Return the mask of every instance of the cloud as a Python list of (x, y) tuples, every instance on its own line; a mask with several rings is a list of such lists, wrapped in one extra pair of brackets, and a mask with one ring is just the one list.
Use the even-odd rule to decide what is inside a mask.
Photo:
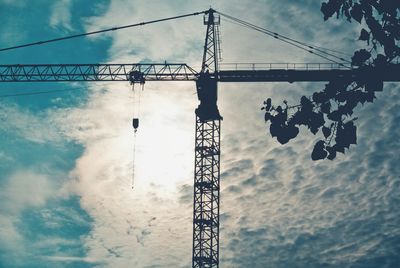
[[(201, 60), (201, 55), (204, 29), (201, 16), (197, 16), (192, 18), (184, 18), (179, 20), (153, 24), (114, 32), (110, 34), (94, 36), (91, 38), (98, 38), (111, 37), (113, 42), (108, 50), (109, 60), (113, 62), (137, 62), (145, 60), (159, 62), (166, 60), (169, 62), (183, 62), (187, 63), (198, 62)], [(100, 16), (92, 17), (86, 20), (86, 31), (92, 31), (113, 26), (117, 26), (128, 25), (160, 18), (167, 16), (174, 16), (178, 13), (186, 14), (205, 9), (206, 4), (200, 4), (196, 2), (178, 1), (171, 2), (159, 1), (152, 1), (142, 2), (122, 0), (123, 1), (111, 1), (108, 10)], [(198, 24), (194, 24), (193, 20), (197, 20)], [(114, 19), (118, 16), (118, 20)]]
[(12, 162), (13, 160), (13, 158), (3, 151), (0, 151), (0, 161), (7, 163), (8, 162)]
[(0, 131), (4, 134), (10, 135), (15, 137), (22, 138), (31, 142), (42, 144), (50, 141), (53, 142), (60, 142), (62, 139), (58, 130), (55, 126), (48, 121), (51, 111), (50, 109), (42, 112), (36, 113), (32, 112), (14, 104), (10, 104), (2, 102), (0, 104)]
[(71, 12), (72, 0), (60, 0), (53, 3), (51, 14), (49, 21), (49, 25), (54, 28), (60, 27), (65, 29), (69, 31), (72, 31), (73, 29), (71, 21)]
[[(14, 219), (5, 216), (0, 214), (1, 215), (0, 220), (1, 225), (0, 230), (0, 235), (2, 238), (2, 243), (0, 247), (0, 251), (6, 250), (11, 252), (20, 251), (21, 249), (21, 245), (23, 245), (23, 238), (15, 227), (15, 224)], [(3, 256), (1, 256), (1, 259), (3, 259)]]
[(47, 199), (54, 194), (53, 189), (54, 188), (50, 180), (46, 175), (40, 174), (30, 171), (20, 171), (16, 173), (9, 176), (3, 186), (6, 190), (0, 193), (0, 197), (3, 201), (2, 202), (2, 210), (5, 210), (10, 213), (17, 213), (29, 206), (40, 206), (44, 205)]
[[(2, 242), (0, 246), (0, 254), (3, 255), (4, 251), (13, 253), (9, 258), (16, 258), (21, 255), (25, 255), (26, 249), (25, 239), (17, 226), (21, 220), (20, 215), (24, 210), (29, 208), (34, 209), (45, 204), (48, 198), (49, 198), (54, 194), (54, 190), (49, 179), (46, 175), (37, 173), (29, 170), (20, 171), (13, 174), (1, 181), (1, 186), (2, 190), (0, 193), (1, 208), (0, 209), (0, 235), (2, 238)], [(1, 261), (6, 260), (4, 256), (0, 256)]]
[(84, 257), (80, 257), (64, 256), (43, 256), (42, 258), (46, 261), (56, 262), (73, 263), (86, 263), (95, 264), (99, 264), (96, 260)]

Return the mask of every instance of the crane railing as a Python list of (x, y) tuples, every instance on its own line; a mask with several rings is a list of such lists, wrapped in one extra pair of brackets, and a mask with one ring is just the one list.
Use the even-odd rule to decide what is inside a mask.
[(352, 69), (351, 65), (347, 63), (220, 63), (220, 70), (230, 70), (228, 71), (235, 70), (347, 70)]
[(341, 79), (357, 81), (358, 80), (379, 79), (385, 81), (400, 81), (400, 64), (391, 64), (380, 67), (372, 67), (358, 68), (349, 66), (348, 68), (339, 64), (316, 64), (312, 63), (294, 64), (271, 64), (266, 65), (264, 64), (257, 65), (259, 64), (250, 65), (234, 64), (230, 69), (226, 68), (222, 69), (218, 72), (218, 81), (221, 82), (308, 82), (329, 81)]
[(196, 80), (197, 76), (197, 72), (186, 64), (154, 63), (156, 64), (48, 64), (22, 65), (18, 64), (12, 65), (0, 65), (0, 82), (39, 82), (72, 81), (130, 81), (130, 74), (133, 72), (140, 72), (146, 81), (187, 81)]

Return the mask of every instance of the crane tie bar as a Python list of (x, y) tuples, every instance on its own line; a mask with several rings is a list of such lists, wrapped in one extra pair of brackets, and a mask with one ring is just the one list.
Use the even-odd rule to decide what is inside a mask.
[(102, 33), (106, 32), (113, 31), (140, 26), (171, 20), (182, 18), (186, 17), (209, 13), (208, 9), (207, 11), (203, 11), (177, 16), (160, 19), (144, 22), (128, 25), (117, 27), (110, 28), (96, 31), (84, 33), (68, 36), (52, 39), (41, 41), (34, 42), (5, 48), (0, 48), (0, 52), (10, 50), (26, 47), (45, 44), (46, 43), (61, 41), (69, 39), (91, 35)]

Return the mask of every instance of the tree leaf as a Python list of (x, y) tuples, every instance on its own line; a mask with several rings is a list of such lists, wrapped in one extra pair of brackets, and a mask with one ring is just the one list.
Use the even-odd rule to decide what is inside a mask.
[(374, 60), (373, 62), (376, 67), (381, 67), (386, 66), (388, 62), (388, 58), (385, 56), (381, 54), (378, 54)]
[(357, 51), (356, 51), (353, 56), (352, 59), (352, 65), (359, 66), (365, 65), (363, 64), (371, 57), (371, 53), (369, 52), (365, 49), (361, 49)]
[(327, 159), (332, 160), (336, 157), (336, 151), (334, 147), (327, 146), (326, 149), (328, 152), (328, 154)]
[(313, 108), (313, 104), (312, 103), (307, 97), (303, 96), (302, 95), (300, 102), (302, 109), (302, 111), (307, 112), (311, 112)]
[(323, 113), (319, 112), (319, 113), (312, 112), (309, 118), (308, 126), (313, 134), (316, 134), (321, 126), (323, 126), (325, 122), (324, 118)]
[(358, 40), (368, 41), (368, 45), (369, 44), (369, 40), (370, 36), (369, 32), (364, 29), (362, 29)]
[(355, 126), (353, 121), (350, 121), (342, 125), (339, 124), (337, 128), (335, 141), (338, 146), (346, 148), (349, 148), (351, 144), (357, 144), (356, 130), (356, 126)]
[(264, 100), (264, 105), (266, 105), (265, 108), (266, 111), (270, 111), (272, 106), (271, 103), (271, 98), (268, 98), (265, 102)]
[(327, 115), (328, 119), (332, 120), (333, 121), (340, 121), (341, 119), (342, 114), (337, 110), (335, 111), (334, 111)]
[(321, 105), (321, 112), (325, 113), (326, 114), (330, 113), (331, 105), (329, 101), (327, 102), (326, 102)]
[(356, 3), (357, 4), (354, 4), (350, 12), (350, 13), (354, 20), (355, 20), (360, 23), (361, 23), (361, 21), (363, 17), (363, 11), (361, 7), (361, 5)]
[(280, 132), (278, 132), (277, 139), (281, 144), (285, 144), (290, 141), (289, 140), (294, 138), (298, 135), (299, 131), (299, 130), (297, 127), (293, 126), (283, 126)]
[(325, 149), (324, 141), (320, 140), (315, 145), (311, 155), (312, 160), (316, 161), (317, 160), (325, 159), (326, 158), (328, 154), (326, 150)]
[(326, 93), (324, 92), (315, 92), (314, 94), (313, 92), (312, 98), (314, 102), (319, 103), (323, 103), (329, 100), (329, 99)]
[(344, 154), (345, 153), (345, 149), (344, 146), (338, 145), (340, 144), (335, 144), (333, 147), (336, 151)]
[(332, 3), (331, 1), (328, 1), (328, 3), (323, 2), (321, 6), (321, 11), (324, 15), (324, 19), (325, 21), (332, 17), (334, 13), (338, 12), (338, 11)]
[(267, 123), (268, 121), (273, 119), (273, 116), (268, 112), (266, 112), (264, 118)]
[(327, 127), (323, 126), (325, 127), (322, 127), (322, 131), (325, 138), (328, 138), (331, 134), (331, 129)]
[(373, 38), (374, 38), (379, 42), (382, 44), (385, 42), (386, 35), (380, 23), (374, 17), (370, 16), (368, 16), (367, 18), (366, 16), (366, 21), (367, 25), (371, 31)]
[(272, 137), (275, 137), (279, 135), (280, 131), (280, 126), (277, 124), (273, 122), (271, 122), (270, 129), (270, 133)]

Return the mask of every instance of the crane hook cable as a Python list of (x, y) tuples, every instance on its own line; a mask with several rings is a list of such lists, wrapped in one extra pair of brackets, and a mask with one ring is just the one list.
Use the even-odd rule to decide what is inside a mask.
[(156, 23), (171, 20), (182, 18), (186, 17), (199, 15), (201, 14), (205, 14), (209, 12), (208, 10), (204, 11), (187, 14), (171, 17), (149, 21), (133, 24), (117, 27), (110, 28), (96, 31), (83, 33), (74, 35), (66, 36), (58, 38), (41, 41), (34, 42), (10, 47), (2, 48), (0, 48), (0, 52), (10, 50), (26, 47), (38, 45), (65, 40), (80, 37), (97, 34), (106, 32), (119, 30), (138, 26), (144, 26), (144, 25)]
[[(133, 145), (133, 149), (132, 168), (132, 173), (131, 188), (134, 189), (135, 173), (135, 165), (136, 147), (136, 141), (137, 135), (136, 137), (137, 131), (137, 129), (134, 130)], [(135, 117), (135, 110), (136, 106), (135, 99), (135, 87), (134, 89), (135, 84), (133, 83), (132, 82), (132, 87), (131, 89), (133, 102), (132, 100), (132, 115), (134, 119)]]
[(135, 175), (135, 163), (136, 147), (136, 130), (134, 133), (133, 150), (132, 168), (132, 175), (131, 188), (134, 189)]
[[(141, 91), (145, 90), (144, 89), (144, 84), (142, 84), (140, 89), (137, 89), (138, 93), (138, 97), (137, 103), (135, 99), (136, 95), (135, 93), (134, 82), (132, 85), (133, 100), (132, 111), (133, 118), (137, 117), (138, 119), (140, 115), (140, 107)], [(136, 150), (137, 130), (138, 129), (134, 129), (133, 151), (132, 170), (132, 175), (131, 188), (134, 189), (135, 175), (135, 166)], [(138, 110), (136, 112), (135, 109), (137, 109)]]
[[(222, 16), (235, 22), (242, 26), (261, 32), (277, 39), (284, 42), (311, 53), (333, 62), (340, 64), (340, 63), (323, 55), (319, 54), (321, 53), (349, 63), (351, 62), (343, 58), (327, 52), (323, 50), (325, 50), (334, 52), (340, 54), (348, 55), (348, 54), (331, 49), (325, 48), (318, 46), (312, 45), (293, 39), (277, 33), (271, 31), (267, 29), (263, 28), (242, 20), (236, 18), (220, 12), (217, 12)], [(317, 51), (319, 52), (314, 52), (313, 50)]]

